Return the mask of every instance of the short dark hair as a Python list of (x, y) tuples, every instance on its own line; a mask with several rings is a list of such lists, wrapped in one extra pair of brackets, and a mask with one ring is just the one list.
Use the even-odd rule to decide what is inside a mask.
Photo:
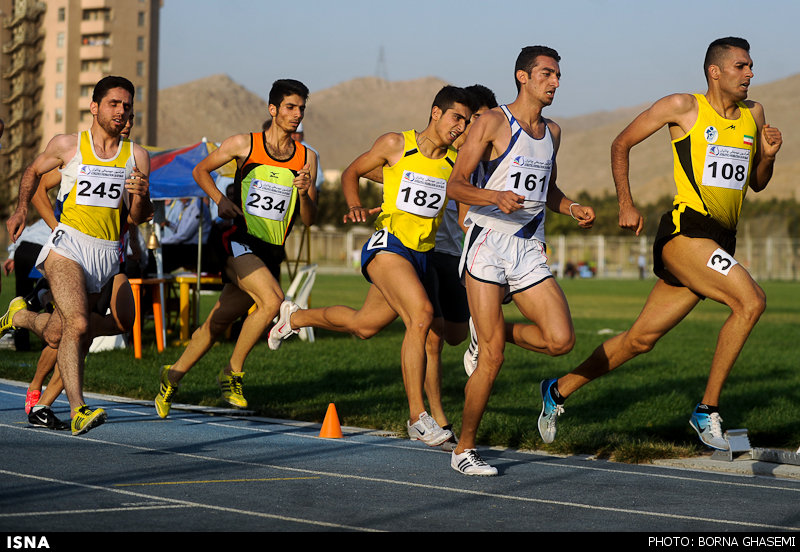
[(438, 106), (443, 113), (452, 108), (457, 103), (464, 105), (472, 110), (473, 100), (471, 95), (463, 88), (450, 85), (446, 85), (437, 93), (432, 103), (431, 109)]
[(120, 76), (107, 76), (102, 79), (95, 85), (92, 96), (92, 102), (100, 104), (101, 101), (111, 89), (118, 88), (122, 88), (129, 92), (133, 100), (135, 89), (130, 80)]
[(277, 107), (279, 107), (283, 99), (287, 96), (295, 94), (301, 96), (303, 100), (307, 100), (309, 93), (309, 89), (300, 81), (292, 79), (281, 79), (274, 81), (268, 97), (268, 103)]
[(485, 86), (479, 84), (475, 84), (464, 88), (469, 92), (473, 98), (474, 102), (473, 113), (484, 106), (490, 109), (497, 107), (498, 105), (495, 95), (492, 90)]
[(719, 66), (722, 60), (723, 55), (729, 50), (733, 48), (739, 48), (744, 50), (749, 53), (750, 46), (747, 40), (737, 37), (727, 37), (714, 40), (708, 47), (704, 60), (704, 73), (707, 79), (708, 74), (708, 70), (711, 65), (715, 65)]
[(550, 57), (560, 62), (560, 57), (556, 50), (546, 46), (539, 45), (535, 46), (528, 46), (523, 48), (518, 56), (515, 64), (514, 75), (515, 86), (519, 92), (521, 86), (516, 77), (517, 71), (522, 70), (527, 74), (530, 75), (536, 63), (536, 59), (540, 56), (545, 56)]

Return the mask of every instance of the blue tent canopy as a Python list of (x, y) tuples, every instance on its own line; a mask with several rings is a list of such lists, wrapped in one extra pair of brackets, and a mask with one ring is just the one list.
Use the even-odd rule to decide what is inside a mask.
[[(151, 153), (151, 172), (149, 177), (151, 198), (157, 200), (176, 199), (190, 197), (204, 197), (205, 193), (197, 184), (192, 175), (193, 168), (217, 147), (214, 143), (201, 142), (196, 144), (180, 148)], [(226, 173), (224, 166), (220, 172)], [(215, 179), (217, 175), (215, 171), (212, 175)]]

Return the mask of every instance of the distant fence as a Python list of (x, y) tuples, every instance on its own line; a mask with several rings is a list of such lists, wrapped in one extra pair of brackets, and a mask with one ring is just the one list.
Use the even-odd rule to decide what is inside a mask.
[[(573, 275), (579, 277), (593, 277), (628, 279), (652, 276), (652, 237), (576, 235), (566, 236), (553, 236), (548, 243), (549, 266), (560, 276)], [(736, 258), (757, 280), (800, 280), (800, 239), (784, 238), (750, 238), (746, 236), (738, 238)], [(321, 268), (358, 272), (360, 265), (360, 255), (361, 247), (372, 232), (369, 227), (353, 227), (347, 230), (325, 230), (314, 227), (310, 230), (311, 262), (319, 264)], [(296, 258), (303, 232), (297, 227), (286, 242), (287, 253), (290, 258)]]

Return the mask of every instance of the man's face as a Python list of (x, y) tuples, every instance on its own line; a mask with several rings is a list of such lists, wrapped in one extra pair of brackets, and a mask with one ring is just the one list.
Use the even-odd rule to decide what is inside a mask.
[(115, 137), (120, 135), (130, 120), (133, 107), (133, 100), (131, 94), (123, 88), (114, 88), (109, 90), (99, 103), (92, 102), (90, 106), (90, 111), (96, 118), (97, 123), (109, 135)]
[(457, 149), (461, 149), (460, 148), (465, 142), (469, 132), (470, 127), (480, 116), (489, 110), (488, 106), (481, 106), (477, 111), (473, 112), (469, 122), (465, 130), (452, 145)]
[(521, 88), (526, 89), (531, 96), (546, 106), (551, 105), (554, 99), (556, 89), (560, 86), (560, 78), (561, 76), (559, 64), (555, 59), (548, 56), (539, 55), (536, 60), (534, 65), (529, 76), (523, 71), (518, 71), (517, 78), (520, 79)]
[(297, 128), (303, 119), (306, 103), (302, 97), (295, 94), (284, 96), (279, 106), (269, 105), (269, 111), (273, 118), (273, 124), (277, 124), (281, 128), (290, 134), (296, 132)]
[(440, 108), (435, 106), (432, 111), (432, 116), (435, 131), (442, 141), (447, 144), (452, 144), (464, 133), (472, 115), (471, 109), (463, 104), (459, 103), (454, 103), (452, 107), (442, 112)]
[(744, 50), (740, 48), (729, 48), (724, 55), (719, 65), (719, 77), (718, 81), (719, 85), (722, 90), (731, 94), (738, 100), (743, 100), (747, 98), (750, 82), (754, 75), (752, 70), (753, 62), (749, 54)]
[(128, 121), (123, 129), (120, 133), (121, 136), (126, 139), (129, 139), (133, 124), (134, 120), (134, 117), (132, 113), (131, 115), (128, 120)]

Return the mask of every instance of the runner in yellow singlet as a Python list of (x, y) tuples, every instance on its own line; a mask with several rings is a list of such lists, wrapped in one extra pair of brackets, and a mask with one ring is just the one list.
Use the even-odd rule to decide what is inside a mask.
[(641, 233), (644, 218), (634, 205), (628, 178), (630, 149), (667, 125), (672, 138), (677, 193), (672, 211), (663, 216), (654, 245), (654, 270), (659, 277), (641, 313), (630, 329), (600, 345), (586, 361), (562, 378), (542, 381), (543, 406), (538, 427), (545, 443), (555, 439), (557, 418), (563, 411), (563, 400), (582, 386), (646, 352), (706, 297), (728, 306), (732, 312), (720, 330), (704, 395), (692, 414), (689, 422), (706, 446), (727, 451), (730, 447), (723, 435), (718, 406), (723, 385), (746, 340), (765, 308), (765, 293), (735, 258), (735, 231), (742, 202), (748, 187), (758, 193), (768, 184), (782, 140), (780, 131), (766, 123), (763, 106), (746, 98), (753, 74), (748, 41), (731, 36), (710, 43), (704, 65), (708, 88), (704, 95), (674, 94), (661, 99), (641, 114), (616, 138), (612, 146), (612, 170), (620, 206), (619, 226)]
[(58, 350), (58, 363), (72, 414), (72, 433), (77, 436), (104, 422), (107, 414), (100, 408), (92, 410), (85, 404), (82, 390), (84, 361), (89, 345), (89, 317), (101, 289), (119, 270), (119, 241), (126, 216), (136, 224), (146, 221), (153, 211), (147, 178), (150, 162), (147, 150), (120, 137), (133, 111), (134, 86), (124, 77), (110, 76), (99, 81), (94, 89), (90, 106), (93, 121), (90, 129), (77, 134), (56, 136), (26, 170), (20, 183), (18, 207), (6, 223), (11, 238), (16, 241), (24, 227), (29, 205), (43, 175), (56, 168), (61, 168), (62, 180), (58, 200), (59, 224), (42, 250), (36, 266), (48, 280), (58, 316), (46, 317), (25, 310), (25, 299), (15, 298), (0, 323), (0, 331), (13, 327), (23, 327), (33, 331)]
[[(267, 344), (276, 350), (282, 341), (303, 327), (312, 327), (353, 334), (363, 339), (372, 337), (399, 316), (406, 327), (400, 361), (410, 414), (407, 424), (410, 439), (421, 440), (430, 446), (439, 446), (453, 436), (453, 432), (440, 427), (447, 424), (437, 393), (428, 396), (432, 412), (438, 415), (438, 420), (429, 414), (424, 403), (424, 387), (426, 372), (426, 341), (433, 317), (433, 308), (426, 289), (429, 255), (433, 250), (436, 233), (447, 201), (446, 184), (457, 155), (452, 143), (464, 132), (471, 116), (471, 98), (463, 88), (446, 86), (435, 96), (428, 125), (423, 131), (410, 131), (381, 135), (369, 151), (358, 157), (342, 174), (342, 189), (350, 209), (344, 217), (345, 222), (365, 222), (370, 214), (380, 211), (373, 234), (362, 249), (362, 273), (371, 284), (363, 305), (358, 311), (344, 305), (300, 310), (296, 304), (287, 301), (281, 305), (280, 317), (270, 332)], [(361, 204), (359, 196), (359, 179), (377, 169), (382, 170), (384, 187), (383, 202), (379, 209), (367, 210)]]

